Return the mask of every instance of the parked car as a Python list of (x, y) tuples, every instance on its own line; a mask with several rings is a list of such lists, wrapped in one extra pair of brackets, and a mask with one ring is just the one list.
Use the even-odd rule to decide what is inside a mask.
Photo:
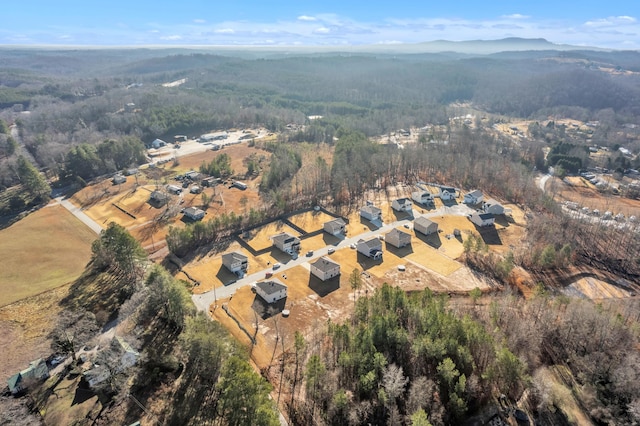
[(281, 264), (279, 263), (274, 263), (272, 267), (273, 270), (279, 269), (281, 266)]
[(306, 253), (306, 255), (304, 256), (309, 257), (313, 256), (313, 252), (314, 251), (310, 250)]
[(327, 254), (333, 254), (335, 252), (335, 248), (331, 247), (332, 248), (329, 248), (327, 252), (329, 253)]

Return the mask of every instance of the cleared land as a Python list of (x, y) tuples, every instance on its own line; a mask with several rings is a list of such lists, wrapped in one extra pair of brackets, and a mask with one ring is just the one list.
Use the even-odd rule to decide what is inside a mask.
[(91, 244), (97, 236), (86, 226), (60, 205), (50, 205), (39, 210), (0, 232), (0, 255), (3, 260), (3, 266), (0, 270), (0, 307), (60, 286), (70, 282), (79, 276), (91, 257)]
[(610, 211), (614, 214), (621, 213), (628, 217), (632, 215), (640, 216), (640, 200), (635, 200), (601, 193), (591, 184), (581, 177), (575, 177), (567, 178), (567, 182), (561, 180), (552, 176), (546, 183), (546, 191), (554, 196), (557, 202), (569, 201), (578, 203), (582, 207), (587, 207), (592, 210), (597, 208), (602, 214), (606, 211)]

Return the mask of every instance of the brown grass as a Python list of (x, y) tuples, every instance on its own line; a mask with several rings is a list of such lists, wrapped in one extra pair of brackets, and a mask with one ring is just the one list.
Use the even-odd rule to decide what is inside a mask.
[(3, 265), (0, 269), (0, 283), (2, 283), (2, 291), (0, 297), (0, 306), (9, 304), (27, 297), (35, 295), (71, 282), (81, 274), (91, 257), (91, 243), (97, 238), (93, 232), (60, 205), (50, 205), (30, 215), (10, 227), (0, 231), (0, 256), (3, 260)]

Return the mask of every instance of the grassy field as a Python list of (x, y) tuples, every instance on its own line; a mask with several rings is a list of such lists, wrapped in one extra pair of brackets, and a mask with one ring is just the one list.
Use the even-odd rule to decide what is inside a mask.
[(3, 260), (3, 266), (0, 270), (0, 307), (60, 286), (69, 283), (80, 275), (91, 257), (91, 244), (96, 238), (96, 234), (60, 205), (50, 205), (30, 215), (24, 219), (0, 232), (0, 256)]

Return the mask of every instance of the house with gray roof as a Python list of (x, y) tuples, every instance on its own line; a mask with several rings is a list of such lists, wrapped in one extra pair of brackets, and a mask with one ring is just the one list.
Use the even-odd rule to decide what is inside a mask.
[(258, 295), (266, 302), (270, 304), (278, 301), (287, 297), (287, 286), (283, 284), (283, 283), (276, 279), (272, 279), (267, 281), (263, 281), (256, 283), (254, 287)]
[(385, 236), (385, 241), (390, 244), (398, 248), (401, 248), (411, 244), (411, 235), (398, 229), (394, 228), (389, 232)]
[(414, 230), (423, 234), (424, 235), (429, 235), (435, 233), (437, 233), (438, 229), (438, 224), (423, 216), (421, 216), (414, 220)]
[(382, 213), (381, 209), (375, 206), (371, 205), (366, 205), (361, 208), (360, 212), (360, 216), (370, 221), (381, 220), (382, 220)]
[(273, 236), (271, 238), (274, 246), (282, 251), (291, 255), (297, 254), (300, 250), (300, 239), (294, 236), (284, 232)]
[(493, 199), (487, 199), (483, 204), (483, 211), (487, 213), (492, 213), (493, 215), (497, 215), (504, 214), (505, 210), (503, 206), (497, 200)]
[(483, 201), (483, 195), (482, 191), (478, 190), (474, 190), (464, 195), (463, 199), (463, 203), (468, 204), (477, 204)]
[(194, 221), (197, 221), (203, 219), (205, 215), (204, 211), (195, 207), (190, 207), (185, 209), (183, 213), (185, 217), (186, 217)]
[(495, 216), (491, 213), (475, 212), (469, 217), (472, 222), (479, 227), (483, 227), (490, 226), (494, 225), (495, 220)]
[(340, 265), (327, 257), (322, 257), (313, 262), (310, 265), (310, 269), (311, 273), (323, 281), (327, 280), (340, 275)]
[(373, 238), (366, 241), (362, 239), (358, 240), (356, 248), (357, 248), (357, 251), (370, 258), (376, 260), (381, 259), (383, 254), (381, 241), (377, 238)]
[(411, 212), (412, 210), (412, 204), (411, 199), (407, 198), (401, 198), (393, 200), (392, 204), (392, 208), (396, 211), (401, 212)]
[(441, 200), (445, 201), (449, 200), (453, 200), (457, 197), (457, 192), (455, 188), (451, 187), (441, 186), (439, 189), (439, 196)]
[(225, 267), (231, 272), (238, 275), (243, 275), (247, 272), (248, 268), (248, 257), (239, 252), (235, 251), (234, 252), (226, 253), (222, 255), (222, 262)]
[(323, 230), (329, 234), (335, 236), (346, 234), (345, 233), (346, 222), (341, 218), (338, 218), (328, 221), (323, 224)]

